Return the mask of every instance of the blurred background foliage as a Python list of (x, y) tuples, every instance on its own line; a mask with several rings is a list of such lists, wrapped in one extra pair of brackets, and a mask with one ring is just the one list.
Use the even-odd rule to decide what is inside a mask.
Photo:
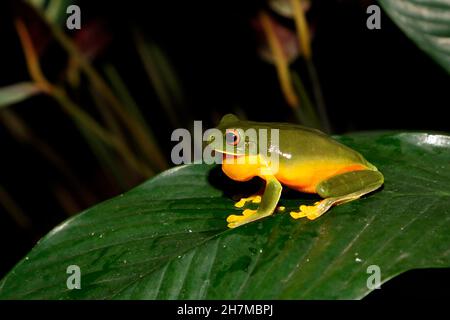
[[(223, 114), (233, 112), (245, 119), (302, 123), (332, 133), (379, 129), (450, 131), (449, 120), (438, 115), (446, 106), (448, 75), (421, 51), (383, 14), (381, 30), (368, 30), (366, 8), (375, 2), (368, 0), (167, 1), (103, 1), (29, 0), (25, 1), (3, 1), (0, 5), (0, 37), (2, 44), (0, 55), (0, 134), (1, 144), (0, 189), (0, 240), (3, 255), (0, 274), (4, 274), (44, 234), (60, 221), (96, 203), (125, 191), (154, 175), (170, 167), (171, 133), (177, 127), (192, 129), (194, 120), (203, 120), (204, 128), (214, 126)], [(66, 8), (72, 3), (81, 7), (82, 30), (66, 30), (65, 25), (67, 17)]]

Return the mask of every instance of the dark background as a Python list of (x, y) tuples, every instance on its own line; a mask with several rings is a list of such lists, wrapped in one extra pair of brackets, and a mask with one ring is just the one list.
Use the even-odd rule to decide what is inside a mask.
[[(127, 80), (127, 84), (143, 108), (147, 119), (158, 136), (158, 141), (166, 157), (170, 158), (172, 127), (151, 89), (133, 50), (130, 38), (131, 26), (139, 28), (162, 48), (173, 64), (182, 84), (185, 97), (186, 127), (188, 120), (204, 120), (204, 126), (214, 126), (218, 118), (225, 113), (243, 110), (246, 117), (253, 120), (278, 121), (293, 121), (292, 115), (281, 94), (274, 67), (260, 59), (257, 52), (257, 38), (250, 22), (259, 8), (264, 7), (263, 1), (80, 1), (83, 23), (98, 20), (104, 24), (109, 43), (94, 62), (99, 65), (104, 61), (113, 62)], [(314, 0), (308, 18), (314, 27), (313, 58), (318, 71), (333, 134), (365, 130), (418, 130), (450, 132), (450, 124), (447, 117), (449, 78), (448, 74), (403, 34), (383, 11), (381, 30), (367, 30), (366, 25), (366, 9), (373, 1)], [(1, 156), (0, 161), (0, 182), (31, 219), (32, 229), (23, 230), (0, 207), (0, 278), (12, 268), (14, 264), (28, 252), (40, 237), (74, 212), (66, 213), (50, 191), (59, 177), (57, 172), (29, 146), (19, 143), (0, 125)], [(77, 203), (72, 211), (80, 210), (121, 192), (108, 185), (99, 172), (98, 164), (75, 129), (72, 121), (63, 114), (53, 100), (44, 96), (38, 96), (12, 107), (39, 136), (57, 149), (70, 164), (71, 170), (87, 185), (92, 196), (92, 203)], [(0, 87), (29, 79), (22, 51), (13, 23), (14, 15), (23, 10), (11, 1), (1, 1), (0, 6)], [(371, 298), (392, 297), (399, 295), (429, 297), (439, 283), (449, 284), (449, 271), (412, 271), (386, 284), (386, 289), (372, 294)], [(50, 78), (58, 76), (58, 70), (64, 63), (60, 49), (51, 41), (42, 58), (43, 68)], [(302, 61), (296, 61), (292, 67), (302, 69)], [(286, 19), (275, 15), (281, 22), (289, 24)]]

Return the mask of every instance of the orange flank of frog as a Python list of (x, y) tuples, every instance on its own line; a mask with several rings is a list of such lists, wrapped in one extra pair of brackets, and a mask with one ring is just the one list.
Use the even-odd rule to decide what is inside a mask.
[[(368, 169), (365, 165), (345, 162), (327, 161), (310, 161), (298, 163), (294, 166), (280, 166), (274, 177), (284, 185), (292, 189), (307, 193), (316, 193), (316, 188), (319, 183), (329, 178), (346, 172), (364, 170)], [(265, 176), (261, 173), (261, 168), (264, 167), (260, 160), (255, 156), (244, 156), (245, 160), (241, 158), (242, 163), (236, 163), (236, 158), (232, 161), (224, 161), (222, 165), (223, 172), (230, 178), (237, 181), (247, 181), (258, 175), (265, 180)]]

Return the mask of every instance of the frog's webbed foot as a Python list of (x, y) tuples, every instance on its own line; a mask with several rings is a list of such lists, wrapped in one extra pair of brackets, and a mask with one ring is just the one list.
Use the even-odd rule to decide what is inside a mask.
[(266, 183), (266, 187), (263, 196), (254, 196), (247, 198), (242, 199), (234, 206), (239, 207), (244, 206), (246, 202), (251, 201), (254, 203), (260, 203), (260, 204), (257, 210), (247, 209), (243, 211), (242, 215), (232, 215), (228, 216), (227, 220), (229, 228), (234, 228), (242, 225), (271, 215), (274, 211), (280, 197), (282, 188), (280, 183), (274, 178), (276, 177), (269, 175), (264, 176)]
[[(227, 220), (229, 229), (230, 228), (234, 228), (252, 221), (256, 220), (258, 218), (252, 216), (256, 215), (257, 211), (258, 210), (245, 209), (242, 213), (242, 215), (232, 215), (228, 216)], [(261, 201), (261, 196), (259, 195), (253, 195), (245, 198), (241, 198), (238, 202), (236, 202), (234, 206), (238, 208), (243, 208), (246, 204), (250, 202), (252, 203), (259, 204)]]
[(238, 208), (242, 208), (248, 202), (250, 202), (258, 204), (261, 202), (261, 196), (259, 195), (254, 195), (246, 198), (242, 198), (237, 202), (236, 202), (234, 206)]
[(299, 212), (291, 211), (290, 214), (292, 218), (297, 219), (301, 218), (306, 217), (311, 220), (312, 220), (316, 219), (322, 215), (327, 211), (328, 211), (334, 202), (330, 199), (325, 199), (317, 202), (312, 205), (313, 206), (302, 205), (299, 207), (300, 211)]
[(315, 203), (313, 206), (308, 206), (302, 205), (299, 212), (291, 212), (290, 215), (295, 219), (306, 217), (311, 220), (316, 219), (329, 210), (331, 206), (338, 205), (352, 201), (381, 187), (384, 181), (383, 175), (379, 171), (365, 170), (355, 171), (345, 173), (335, 176), (320, 183), (317, 187), (318, 194), (325, 199)]
[(239, 226), (250, 222), (256, 220), (260, 218), (258, 214), (257, 215), (257, 210), (256, 210), (247, 209), (242, 212), (242, 215), (230, 215), (227, 217), (228, 227), (230, 228), (234, 228)]

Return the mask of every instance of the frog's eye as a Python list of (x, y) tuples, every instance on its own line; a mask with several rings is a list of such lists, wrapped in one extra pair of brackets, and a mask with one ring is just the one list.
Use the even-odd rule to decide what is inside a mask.
[(235, 146), (236, 145), (240, 142), (240, 138), (239, 133), (236, 129), (227, 129), (226, 132), (226, 143), (229, 145)]

